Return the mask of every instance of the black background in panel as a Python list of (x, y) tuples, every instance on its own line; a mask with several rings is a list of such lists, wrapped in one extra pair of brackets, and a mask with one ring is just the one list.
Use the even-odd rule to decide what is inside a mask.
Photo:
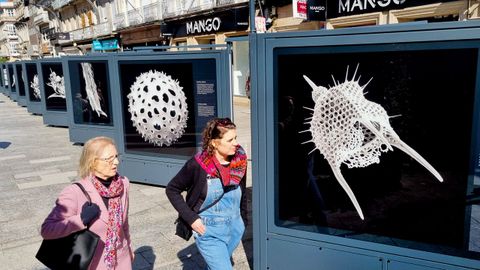
[[(386, 45), (381, 47), (327, 47), (314, 49), (298, 48), (279, 48), (274, 51), (274, 73), (277, 104), (276, 113), (276, 144), (277, 192), (276, 225), (281, 226), (392, 245), (467, 257), (480, 258), (480, 252), (472, 250), (472, 240), (469, 236), (472, 205), (467, 200), (473, 190), (467, 191), (471, 164), (472, 119), (477, 70), (478, 49), (446, 49), (426, 50), (400, 45)], [(302, 75), (308, 76), (317, 86), (333, 87), (332, 74), (339, 83), (344, 83), (348, 65), (350, 80), (358, 64), (356, 79), (360, 77), (359, 84), (364, 85), (373, 78), (364, 90), (364, 97), (368, 100), (380, 104), (391, 117), (389, 121), (393, 129), (405, 143), (414, 149), (434, 167), (445, 180), (442, 184), (426, 168), (397, 148), (381, 154), (380, 163), (361, 168), (349, 168), (343, 163), (340, 170), (356, 197), (365, 216), (365, 221), (360, 218), (347, 195), (334, 176), (329, 164), (318, 149), (310, 153), (316, 147), (313, 142), (303, 143), (312, 139), (310, 132), (301, 132), (309, 129), (308, 118), (312, 116), (315, 104), (312, 98), (312, 89)]]
[(26, 95), (25, 90), (25, 88), (23, 76), (23, 71), (22, 73), (23, 68), (22, 68), (21, 64), (17, 64), (16, 66), (15, 64), (16, 72), (18, 80), (19, 96), (24, 96)]
[[(29, 93), (30, 101), (37, 102), (41, 101), (41, 94), (40, 90), (38, 74), (36, 64), (34, 63), (27, 63), (25, 64), (26, 70), (26, 78), (28, 82), (28, 89)], [(34, 84), (34, 78), (36, 75), (36, 84)], [(34, 89), (34, 86), (37, 87), (37, 90)]]
[(54, 85), (50, 79), (54, 80), (58, 76), (62, 78), (64, 77), (62, 68), (62, 64), (58, 63), (41, 63), (42, 72), (43, 78), (43, 84), (45, 95), (45, 101), (47, 110), (51, 110), (66, 111), (66, 99), (61, 97), (56, 96), (57, 94), (52, 86), (47, 85), (50, 84)]
[[(88, 124), (107, 125), (111, 126), (113, 124), (110, 101), (110, 84), (108, 78), (108, 61), (83, 62), (71, 61), (69, 63), (69, 67), (73, 104), (74, 120), (76, 124)], [(96, 89), (87, 92), (87, 85)], [(89, 65), (90, 63), (92, 74), (89, 70)]]
[[(166, 154), (187, 157), (193, 155), (201, 144), (201, 131), (208, 120), (217, 115), (216, 90), (216, 69), (215, 60), (211, 59), (196, 59), (194, 60), (163, 60), (135, 62), (136, 63), (119, 61), (119, 73), (121, 85), (124, 121), (125, 150), (129, 153), (136, 153), (150, 155)], [(151, 71), (155, 71), (162, 72), (178, 82), (185, 94), (188, 114), (188, 119), (183, 134), (175, 141), (169, 145), (157, 146), (142, 137), (133, 124), (132, 120), (132, 115), (129, 111), (129, 100), (127, 96), (131, 92), (130, 88), (141, 74)], [(145, 101), (143, 108), (147, 108), (150, 98), (160, 102), (161, 103), (166, 101), (165, 97), (152, 95), (144, 101), (140, 100), (138, 104)], [(158, 114), (154, 112), (166, 109), (165, 105), (151, 110), (154, 119)], [(163, 123), (160, 118), (158, 123)]]
[(15, 83), (16, 85), (16, 79), (14, 77), (14, 71), (12, 65), (8, 65), (9, 80), (11, 92), (16, 92)]

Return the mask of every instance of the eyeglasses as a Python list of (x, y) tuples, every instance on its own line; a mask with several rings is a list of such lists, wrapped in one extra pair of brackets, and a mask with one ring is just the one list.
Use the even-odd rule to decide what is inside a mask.
[(110, 164), (113, 164), (114, 160), (117, 159), (119, 160), (120, 156), (121, 155), (117, 154), (109, 157), (103, 158), (96, 158), (102, 161), (106, 162)]

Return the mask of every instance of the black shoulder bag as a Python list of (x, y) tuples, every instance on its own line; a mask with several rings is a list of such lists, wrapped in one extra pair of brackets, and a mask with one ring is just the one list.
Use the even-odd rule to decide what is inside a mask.
[[(175, 225), (176, 223), (176, 230), (175, 235), (176, 235), (182, 238), (187, 241), (191, 238), (192, 234), (193, 234), (191, 226), (179, 216), (174, 223)], [(198, 212), (198, 214), (199, 214), (205, 211), (213, 206), (218, 202), (221, 200), (225, 193), (225, 191), (222, 195), (209, 205), (203, 209)]]
[[(87, 270), (90, 264), (99, 240), (99, 236), (87, 229), (73, 233), (70, 235), (62, 238), (47, 240), (44, 239), (35, 257), (46, 266), (53, 270), (61, 269), (78, 270)], [(78, 185), (87, 198), (90, 205), (92, 200), (84, 188), (80, 183), (73, 183)]]

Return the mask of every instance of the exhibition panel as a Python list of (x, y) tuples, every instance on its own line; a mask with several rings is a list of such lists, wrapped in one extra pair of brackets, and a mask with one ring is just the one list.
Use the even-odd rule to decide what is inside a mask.
[[(257, 35), (258, 76), (255, 80), (257, 93), (253, 98), (254, 131), (257, 135), (253, 164), (259, 178), (256, 193), (259, 224), (266, 223), (266, 227), (257, 229), (260, 239), (268, 239), (266, 243), (259, 243), (258, 250), (267, 254), (260, 262), (262, 266), (289, 265), (292, 257), (298, 256), (298, 269), (312, 269), (304, 254), (314, 253), (328, 257), (341, 253), (345, 263), (356, 265), (357, 269), (399, 269), (411, 264), (421, 269), (461, 269), (478, 267), (480, 258), (480, 196), (479, 134), (480, 90), (479, 23), (449, 24), (363, 28), (318, 32)], [(330, 269), (329, 260), (322, 260), (326, 270)]]
[(42, 97), (41, 101), (43, 105), (43, 121), (45, 125), (60, 126), (68, 126), (69, 124), (68, 106), (66, 100), (68, 97), (70, 88), (65, 86), (64, 78), (63, 63), (62, 59), (58, 58), (53, 58), (49, 59), (43, 59), (37, 62), (37, 66), (41, 96)]

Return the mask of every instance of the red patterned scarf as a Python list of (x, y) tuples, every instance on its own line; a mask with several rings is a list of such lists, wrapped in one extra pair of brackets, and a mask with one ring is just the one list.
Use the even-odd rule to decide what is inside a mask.
[(96, 177), (89, 178), (102, 198), (108, 198), (108, 220), (104, 256), (104, 260), (109, 270), (115, 268), (117, 251), (116, 249), (119, 238), (119, 233), (123, 224), (123, 214), (124, 210), (121, 201), (121, 196), (123, 193), (124, 187), (123, 182), (123, 178), (117, 174), (113, 179), (112, 182), (108, 188), (103, 185)]
[(232, 157), (229, 166), (222, 166), (214, 155), (208, 155), (208, 151), (203, 151), (196, 154), (195, 157), (196, 160), (199, 164), (206, 172), (206, 173), (212, 177), (221, 179), (224, 186), (234, 185), (238, 185), (246, 173), (247, 167), (247, 157), (245, 152), (243, 148), (239, 145), (238, 145), (235, 153)]

